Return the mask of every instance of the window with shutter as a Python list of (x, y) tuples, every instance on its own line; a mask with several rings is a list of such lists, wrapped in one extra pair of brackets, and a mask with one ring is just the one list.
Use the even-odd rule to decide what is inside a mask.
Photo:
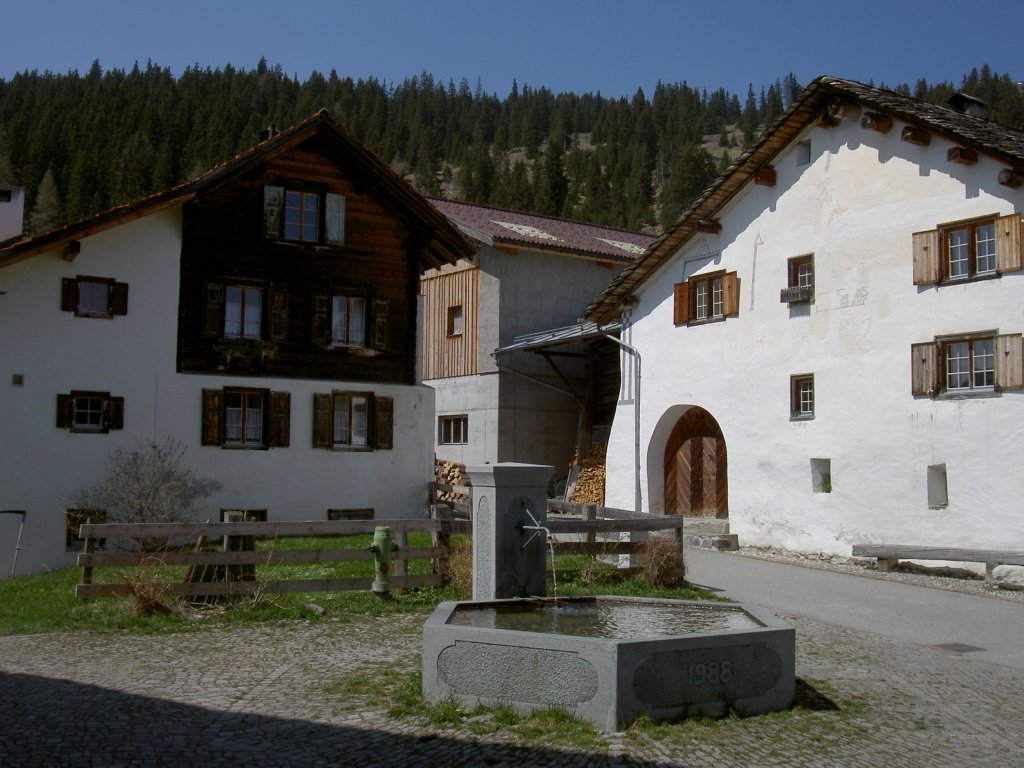
[(128, 302), (128, 284), (119, 283), (110, 278), (83, 276), (72, 278), (63, 278), (61, 289), (61, 310), (72, 312), (78, 317), (103, 318), (111, 318), (117, 315), (126, 315)]
[(945, 284), (993, 277), (1024, 268), (1024, 257), (1022, 253), (1021, 216), (1017, 213), (1006, 216), (989, 216), (939, 225), (937, 229), (912, 234), (912, 242), (914, 283), (918, 285)]
[(267, 238), (300, 243), (343, 245), (345, 241), (345, 197), (340, 194), (290, 188), (283, 186), (269, 185), (264, 187), (264, 233)]
[(110, 431), (123, 429), (124, 421), (124, 397), (111, 396), (109, 392), (83, 391), (72, 391), (67, 394), (58, 394), (56, 427), (79, 433), (106, 433)]
[(272, 447), (287, 447), (290, 443), (290, 393), (251, 388), (226, 387), (222, 389), (203, 389), (202, 396), (201, 444), (226, 448), (261, 449)]
[(674, 285), (673, 310), (673, 320), (675, 325), (692, 325), (718, 321), (739, 315), (739, 279), (736, 272), (718, 272), (691, 277), (688, 281)]
[(381, 449), (390, 449), (392, 440), (393, 402), (391, 398), (375, 398), (372, 393), (362, 392), (315, 393), (313, 404), (313, 447), (334, 450), (370, 450), (375, 447)]
[(912, 345), (912, 395), (917, 396), (945, 396), (958, 397), (999, 393), (1003, 391), (1024, 389), (1024, 337), (1018, 334), (983, 334), (943, 337), (934, 341)]

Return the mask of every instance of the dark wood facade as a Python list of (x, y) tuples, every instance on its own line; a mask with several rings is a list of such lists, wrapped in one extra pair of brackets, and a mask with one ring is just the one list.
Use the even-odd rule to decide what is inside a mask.
[[(178, 337), (178, 370), (182, 372), (404, 384), (416, 381), (417, 303), (419, 273), (437, 263), (439, 216), (424, 202), (425, 217), (404, 195), (417, 204), (419, 197), (375, 158), (368, 164), (365, 150), (339, 138), (339, 127), (325, 116), (270, 151), (258, 151), (210, 185), (196, 191), (195, 198), (184, 206)], [(308, 219), (315, 223), (313, 235), (283, 229), (285, 191), (289, 200), (299, 194), (318, 208)], [(336, 296), (350, 303), (354, 339), (338, 338)], [(258, 313), (257, 321), (242, 332), (228, 320), (238, 314), (238, 293), (245, 292), (249, 320)], [(447, 259), (460, 255), (458, 238), (447, 232)]]

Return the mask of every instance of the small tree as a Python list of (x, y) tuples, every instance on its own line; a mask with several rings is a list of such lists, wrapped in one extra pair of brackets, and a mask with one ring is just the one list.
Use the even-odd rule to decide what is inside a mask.
[(108, 461), (109, 475), (97, 485), (74, 492), (68, 500), (76, 507), (105, 509), (108, 521), (131, 523), (157, 523), (193, 521), (200, 511), (199, 501), (221, 488), (219, 482), (199, 476), (193, 468), (184, 465), (186, 448), (178, 441), (168, 437), (161, 445), (146, 439), (130, 449), (116, 449), (111, 452)]

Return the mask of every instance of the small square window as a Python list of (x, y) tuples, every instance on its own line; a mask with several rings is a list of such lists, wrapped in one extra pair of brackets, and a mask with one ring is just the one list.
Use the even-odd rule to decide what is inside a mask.
[(112, 397), (109, 392), (73, 391), (68, 394), (57, 395), (57, 427), (80, 433), (103, 433), (123, 428), (124, 412), (124, 397)]
[(927, 488), (928, 506), (932, 509), (940, 509), (948, 507), (948, 492), (946, 468), (946, 464), (928, 465), (927, 472)]
[(105, 318), (127, 314), (128, 286), (109, 278), (82, 276), (62, 279), (61, 300), (61, 310), (72, 312), (78, 317)]
[(812, 487), (812, 492), (816, 494), (827, 493), (832, 493), (832, 483), (831, 460), (827, 458), (815, 458), (810, 460)]
[(445, 445), (449, 445), (468, 444), (468, 415), (455, 415), (451, 416), (441, 416), (438, 420), (438, 444)]
[(791, 377), (790, 396), (790, 415), (792, 420), (809, 420), (814, 418), (815, 403), (814, 380), (813, 374), (800, 374)]
[(814, 297), (814, 288), (815, 282), (813, 256), (809, 254), (789, 259), (787, 266), (787, 288), (782, 290), (780, 297), (782, 303), (791, 303), (811, 301)]

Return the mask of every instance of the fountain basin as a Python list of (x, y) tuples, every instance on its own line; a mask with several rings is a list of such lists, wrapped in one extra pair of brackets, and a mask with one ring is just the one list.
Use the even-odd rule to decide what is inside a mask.
[[(604, 630), (605, 618), (582, 622), (591, 625), (581, 635), (574, 622), (552, 612), (553, 600), (519, 599), (478, 602), (446, 602), (439, 605), (422, 628), (422, 676), (424, 696), (433, 701), (453, 700), (467, 706), (508, 706), (523, 714), (555, 706), (611, 732), (645, 714), (657, 722), (701, 714), (717, 717), (732, 708), (743, 713), (762, 713), (789, 708), (794, 696), (795, 634), (792, 627), (762, 609), (742, 604), (599, 596), (560, 599), (566, 614), (630, 614), (624, 629)], [(677, 622), (679, 612), (707, 612), (712, 629), (701, 629)], [(535, 622), (527, 616), (532, 609), (542, 616)]]

